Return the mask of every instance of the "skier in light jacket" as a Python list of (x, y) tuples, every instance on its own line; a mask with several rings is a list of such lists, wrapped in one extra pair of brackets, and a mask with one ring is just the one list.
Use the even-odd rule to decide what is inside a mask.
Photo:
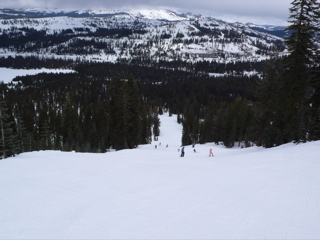
[(211, 148), (209, 151), (209, 157), (214, 156)]

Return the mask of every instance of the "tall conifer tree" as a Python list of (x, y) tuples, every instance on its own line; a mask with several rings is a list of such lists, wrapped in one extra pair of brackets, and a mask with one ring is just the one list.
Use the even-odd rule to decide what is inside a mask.
[(319, 20), (319, 5), (316, 0), (294, 0), (290, 9), (290, 18), (289, 23), (291, 24), (287, 29), (289, 36), (286, 41), (287, 46), (290, 53), (285, 62), (285, 66), (286, 68), (282, 77), (282, 84), (281, 88), (283, 99), (282, 98), (283, 110), (286, 124), (284, 134), (284, 141), (286, 142), (294, 140), (295, 142), (305, 138), (306, 132), (305, 123), (306, 103), (308, 99), (308, 84), (310, 77), (310, 73), (309, 68), (316, 62), (315, 51), (314, 38), (318, 29), (316, 25)]
[(13, 155), (19, 152), (20, 148), (16, 132), (14, 131), (16, 127), (15, 124), (14, 120), (12, 116), (8, 114), (8, 109), (4, 100), (0, 100), (0, 130), (1, 134), (0, 143), (0, 148), (1, 158), (5, 158)]
[(257, 136), (256, 143), (265, 147), (272, 147), (283, 143), (282, 131), (278, 129), (283, 129), (284, 121), (284, 112), (281, 107), (282, 92), (280, 90), (279, 85), (280, 77), (283, 71), (283, 60), (276, 57), (268, 61), (265, 68), (265, 77), (258, 82), (259, 83), (258, 88), (256, 92), (256, 96), (259, 100), (259, 103), (257, 104), (258, 110), (257, 109), (256, 119), (258, 122)]
[(128, 134), (129, 134), (128, 138), (128, 142), (129, 148), (133, 148), (137, 146), (141, 141), (142, 127), (140, 101), (139, 92), (137, 83), (133, 80), (133, 77), (129, 77), (127, 84), (128, 84)]

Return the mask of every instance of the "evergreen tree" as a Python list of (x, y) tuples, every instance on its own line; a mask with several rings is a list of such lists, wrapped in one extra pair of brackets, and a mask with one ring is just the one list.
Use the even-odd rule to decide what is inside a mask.
[(78, 115), (76, 107), (75, 99), (75, 95), (72, 93), (68, 93), (63, 111), (62, 118), (62, 139), (63, 145), (62, 147), (64, 151), (69, 151), (76, 150), (77, 144), (77, 134), (79, 129), (78, 122)]
[[(184, 112), (184, 116), (182, 124), (183, 128), (182, 137), (182, 145), (187, 145), (194, 144), (198, 142), (199, 126), (197, 117), (195, 115), (194, 106), (189, 104), (188, 103), (185, 107)], [(197, 121), (196, 127), (194, 126)]]
[(19, 143), (16, 132), (16, 128), (14, 120), (12, 116), (8, 114), (8, 109), (4, 100), (0, 100), (0, 130), (1, 134), (0, 145), (0, 153), (2, 154), (1, 158), (4, 158), (9, 157), (16, 154), (20, 152), (20, 148)]
[(141, 144), (147, 144), (151, 143), (152, 139), (152, 131), (151, 133), (152, 120), (151, 120), (152, 118), (148, 109), (146, 105), (143, 105), (141, 111), (141, 116), (142, 114), (141, 121), (142, 128), (141, 133)]
[(282, 85), (281, 85), (283, 109), (285, 120), (284, 136), (285, 142), (291, 141), (293, 140), (298, 142), (306, 137), (306, 121), (305, 117), (306, 111), (306, 103), (308, 99), (308, 83), (310, 79), (310, 75), (309, 68), (316, 62), (315, 53), (315, 41), (316, 32), (319, 30), (316, 25), (319, 21), (319, 5), (316, 0), (294, 0), (290, 9), (290, 22), (291, 24), (287, 29), (289, 36), (286, 41), (287, 46), (290, 53), (285, 62), (285, 71), (282, 77)]
[(117, 134), (117, 122), (120, 121), (121, 116), (119, 114), (118, 115), (120, 106), (119, 105), (119, 89), (121, 85), (121, 82), (120, 77), (113, 77), (110, 82), (109, 85), (108, 92), (108, 96), (109, 100), (108, 101), (110, 112), (110, 121), (109, 125), (110, 131), (110, 144), (112, 148), (117, 149), (118, 149), (117, 142), (118, 135)]
[(156, 109), (153, 113), (153, 132), (154, 140), (157, 141), (159, 136), (160, 136), (160, 123), (161, 125), (160, 120), (158, 115), (158, 111)]
[(113, 148), (118, 149), (124, 149), (128, 148), (128, 143), (127, 139), (128, 133), (128, 87), (125, 79), (120, 79), (120, 77), (115, 77), (111, 80), (109, 89), (110, 91), (109, 101), (110, 107), (110, 120), (111, 140), (111, 144)]
[(208, 142), (214, 142), (214, 130), (213, 132), (214, 124), (214, 115), (213, 111), (210, 111), (207, 115), (204, 120), (200, 126), (200, 138), (199, 142), (202, 144)]
[(313, 114), (311, 120), (310, 134), (309, 139), (312, 140), (319, 140), (320, 138), (320, 105), (317, 110), (318, 111), (313, 111)]
[[(145, 129), (147, 124), (149, 125), (147, 116), (143, 117), (141, 115), (146, 113), (145, 108), (141, 108), (141, 102), (137, 83), (133, 79), (133, 77), (125, 78), (127, 77), (115, 77), (111, 80), (108, 94), (109, 98), (110, 120), (110, 133), (111, 144), (113, 148), (117, 149), (134, 148), (139, 145), (137, 144), (149, 142), (148, 138), (149, 132)], [(157, 132), (160, 123), (156, 122), (154, 118), (155, 130), (155, 136), (159, 136), (159, 132)]]
[(137, 147), (137, 145), (141, 143), (142, 124), (141, 119), (141, 113), (140, 100), (138, 86), (136, 82), (134, 81), (132, 76), (129, 78), (127, 83), (128, 87), (128, 140), (128, 146), (129, 148), (133, 148)]
[(28, 150), (29, 149), (27, 144), (28, 144), (29, 135), (25, 128), (25, 126), (23, 120), (18, 116), (16, 116), (16, 121), (17, 135), (17, 139), (19, 143), (20, 149), (21, 151), (19, 152), (27, 152)]
[(182, 146), (186, 145), (190, 145), (193, 144), (191, 137), (190, 130), (190, 123), (189, 125), (188, 121), (183, 121), (182, 139)]
[(272, 147), (283, 143), (283, 141), (276, 141), (283, 138), (281, 128), (283, 128), (284, 120), (284, 113), (281, 108), (282, 106), (281, 102), (282, 94), (280, 86), (280, 78), (282, 74), (283, 70), (283, 60), (279, 58), (275, 57), (266, 63), (265, 72), (264, 78), (260, 80), (258, 88), (256, 92), (256, 96), (259, 100), (257, 105), (256, 118), (259, 126), (257, 130), (257, 136), (256, 143), (265, 147)]
[(51, 129), (49, 124), (48, 113), (47, 115), (48, 109), (46, 104), (44, 108), (44, 109), (41, 110), (39, 116), (39, 124), (38, 122), (39, 130), (39, 149), (43, 150), (47, 150), (52, 149), (51, 136)]

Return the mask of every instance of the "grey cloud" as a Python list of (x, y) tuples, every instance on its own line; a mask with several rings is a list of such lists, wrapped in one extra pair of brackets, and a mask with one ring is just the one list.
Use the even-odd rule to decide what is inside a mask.
[(108, 8), (112, 9), (135, 8), (169, 8), (180, 11), (186, 11), (198, 13), (206, 13), (215, 16), (236, 16), (240, 18), (264, 19), (279, 19), (283, 21), (287, 21), (289, 14), (289, 8), (292, 0), (232, 0), (191, 0), (193, 1), (185, 0), (105, 0), (49, 0), (51, 1), (43, 0), (0, 0), (0, 7), (12, 7), (16, 8), (35, 7), (81, 9), (85, 9)]

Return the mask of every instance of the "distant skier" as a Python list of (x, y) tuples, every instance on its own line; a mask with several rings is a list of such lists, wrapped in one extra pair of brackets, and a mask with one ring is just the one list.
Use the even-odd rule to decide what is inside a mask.
[(214, 156), (211, 148), (209, 151), (209, 157)]
[(155, 149), (157, 149), (157, 145), (155, 145)]
[(184, 147), (182, 147), (181, 152), (181, 157), (184, 157), (185, 151)]
[(196, 149), (193, 149), (194, 153), (196, 153)]

